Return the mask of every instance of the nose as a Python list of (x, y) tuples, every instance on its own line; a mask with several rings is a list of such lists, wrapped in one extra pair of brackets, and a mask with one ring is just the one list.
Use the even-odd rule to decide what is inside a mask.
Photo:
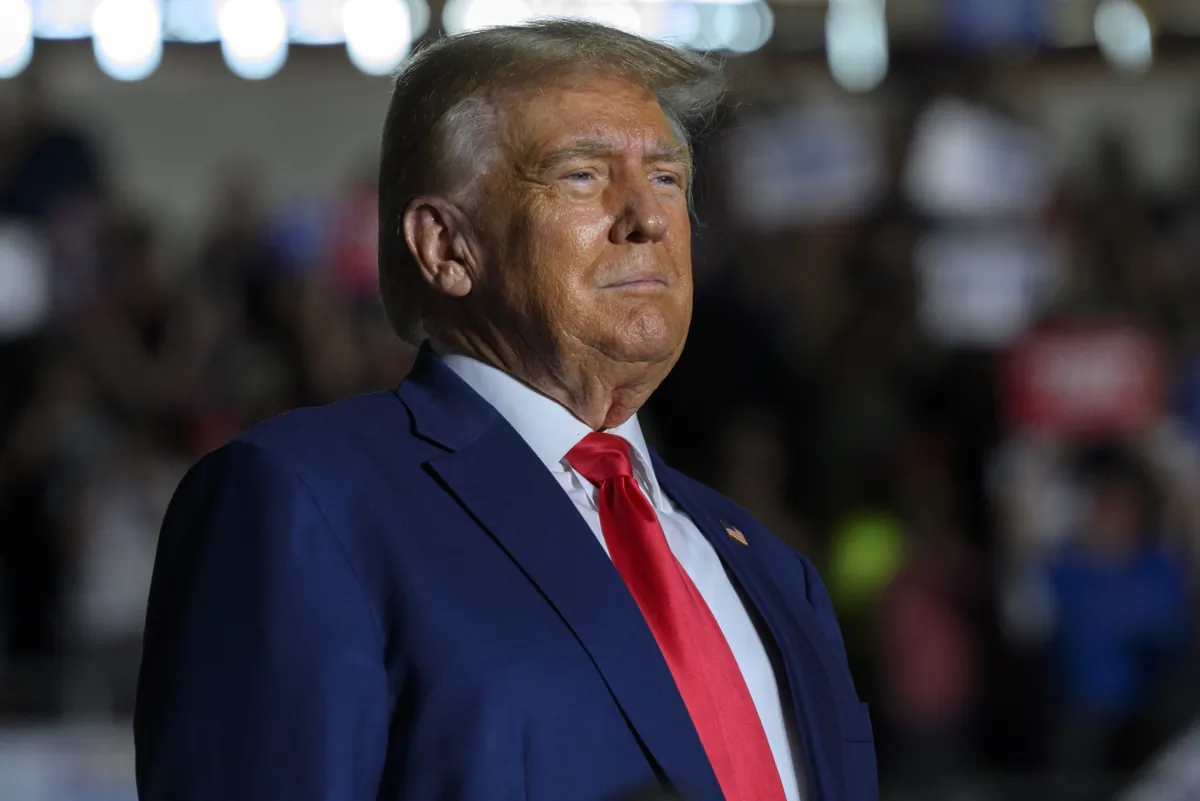
[(668, 222), (666, 213), (660, 201), (656, 196), (649, 182), (643, 176), (640, 181), (634, 181), (625, 190), (623, 203), (612, 228), (610, 237), (614, 244), (647, 244), (662, 241), (668, 230)]

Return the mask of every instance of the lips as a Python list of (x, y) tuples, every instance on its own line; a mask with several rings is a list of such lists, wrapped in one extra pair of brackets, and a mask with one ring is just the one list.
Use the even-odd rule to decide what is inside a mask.
[(661, 275), (643, 274), (623, 277), (602, 286), (606, 289), (649, 287), (656, 286), (667, 286), (667, 281)]

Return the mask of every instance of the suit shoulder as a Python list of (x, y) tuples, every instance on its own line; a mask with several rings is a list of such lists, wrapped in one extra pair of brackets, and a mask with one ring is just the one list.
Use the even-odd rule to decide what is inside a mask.
[(399, 454), (414, 446), (406, 410), (392, 392), (378, 392), (353, 397), (324, 406), (299, 408), (258, 423), (220, 447), (202, 456), (188, 471), (179, 489), (211, 491), (235, 475), (236, 481), (253, 483), (252, 477), (294, 480), (303, 479), (309, 484), (320, 483), (326, 475), (340, 471), (353, 473), (353, 467), (370, 459), (371, 449), (388, 448)]
[(327, 463), (332, 459), (355, 455), (362, 456), (379, 447), (386, 447), (401, 452), (416, 445), (408, 412), (393, 391), (381, 391), (352, 397), (323, 406), (295, 409), (257, 424), (230, 442), (231, 447), (250, 446), (298, 468)]

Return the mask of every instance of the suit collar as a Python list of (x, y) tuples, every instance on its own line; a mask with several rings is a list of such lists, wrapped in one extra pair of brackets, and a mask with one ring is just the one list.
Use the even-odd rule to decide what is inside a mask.
[[(455, 354), (441, 355), (443, 363), (491, 405), (517, 432), (549, 470), (559, 473), (569, 469), (564, 461), (569, 451), (593, 430), (572, 414), (567, 408), (500, 369), (472, 357)], [(657, 482), (648, 446), (636, 414), (620, 425), (606, 431), (625, 439), (630, 444), (635, 473), (656, 508), (663, 512), (662, 495)]]
[(415, 435), (451, 451), (456, 451), (477, 440), (499, 416), (496, 410), (448, 367), (426, 341), (421, 346), (412, 369), (395, 392), (410, 412)]
[[(417, 433), (449, 450), (458, 450), (479, 438), (491, 424), (501, 417), (507, 421), (550, 471), (562, 471), (565, 456), (591, 429), (556, 401), (538, 392), (502, 370), (470, 357), (458, 355), (442, 355), (427, 341), (421, 347), (415, 365), (397, 392), (412, 415)], [(659, 486), (651, 453), (636, 414), (621, 425), (608, 431), (630, 442), (636, 472), (653, 505), (661, 512), (666, 510), (665, 497)]]
[(549, 470), (562, 471), (562, 461), (570, 449), (591, 431), (590, 427), (570, 413), (565, 407), (500, 369), (472, 357), (456, 354), (446, 354), (441, 357), (444, 364), (494, 407), (501, 416), (512, 426)]

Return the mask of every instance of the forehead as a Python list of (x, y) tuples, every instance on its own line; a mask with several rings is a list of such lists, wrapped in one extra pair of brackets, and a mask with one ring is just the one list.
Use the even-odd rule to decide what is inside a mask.
[(579, 139), (607, 140), (636, 150), (657, 142), (682, 143), (655, 96), (646, 88), (619, 77), (583, 75), (561, 78), (513, 91), (499, 104), (504, 139), (515, 155), (533, 156)]

